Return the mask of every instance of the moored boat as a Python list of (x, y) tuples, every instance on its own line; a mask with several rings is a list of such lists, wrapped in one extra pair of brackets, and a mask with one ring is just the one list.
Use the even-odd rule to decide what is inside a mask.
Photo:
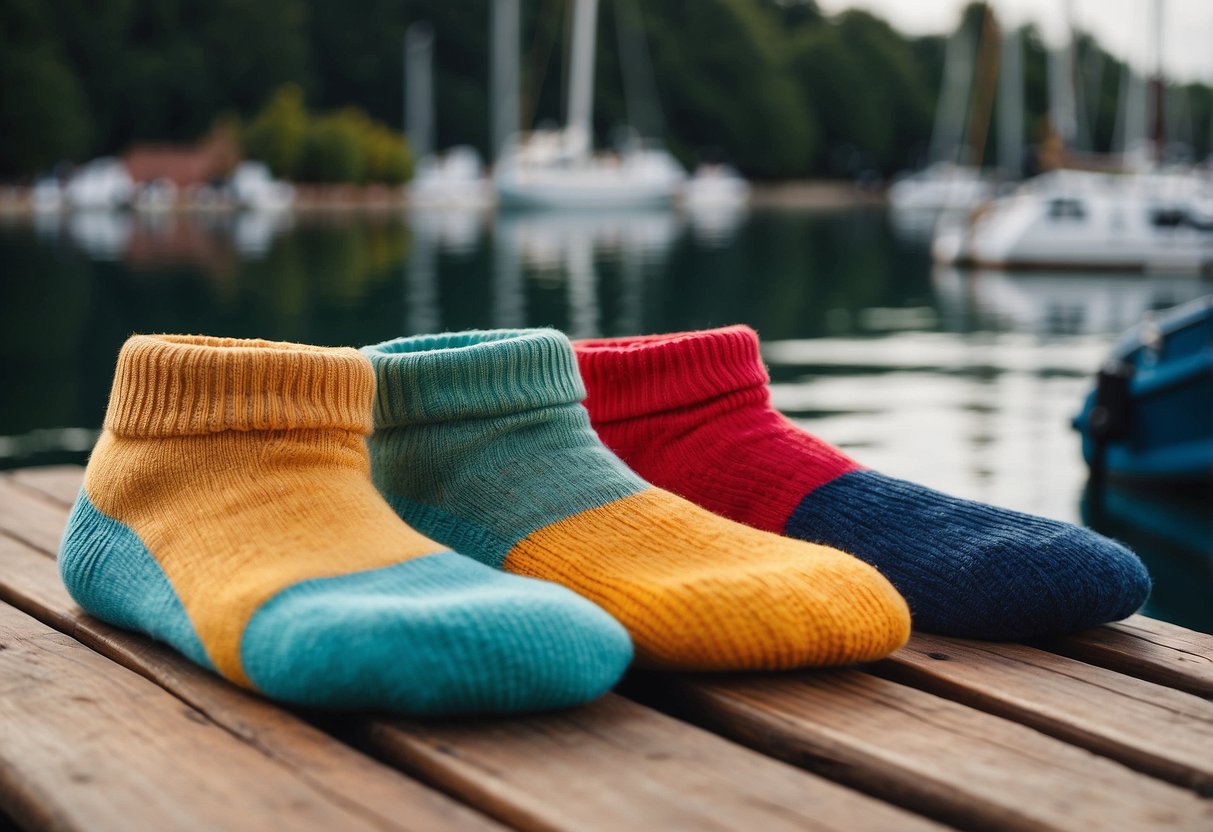
[(1098, 381), (1072, 424), (1082, 435), (1083, 454), (1097, 481), (1106, 476), (1197, 484), (1213, 482), (1213, 296), (1207, 296), (1177, 308), (1156, 319), (1148, 319), (1124, 337), (1100, 371)]

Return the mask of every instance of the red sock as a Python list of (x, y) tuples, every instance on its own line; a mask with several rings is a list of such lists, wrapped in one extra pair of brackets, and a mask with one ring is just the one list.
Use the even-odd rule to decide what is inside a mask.
[(842, 549), (870, 563), (886, 575), (909, 602), (917, 629), (962, 637), (1013, 639), (1076, 630), (1124, 617), (1140, 607), (1151, 585), (1143, 564), (1125, 548), (1086, 529), (957, 498), (864, 468), (836, 449), (795, 426), (771, 407), (755, 331), (738, 325), (711, 331), (580, 342), (574, 346), (589, 395), (585, 402), (600, 438), (645, 479), (725, 517), (773, 532)]
[(585, 402), (600, 438), (639, 475), (716, 513), (770, 532), (783, 533), (787, 520), (807, 494), (844, 473), (862, 467), (839, 450), (797, 428), (769, 404), (768, 375), (760, 358), (757, 332), (741, 325), (707, 331), (575, 342), (579, 366), (589, 394)]

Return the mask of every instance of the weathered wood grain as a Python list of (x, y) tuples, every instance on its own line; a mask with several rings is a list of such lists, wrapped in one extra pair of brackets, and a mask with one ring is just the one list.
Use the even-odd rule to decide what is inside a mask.
[(1191, 792), (1131, 770), (1115, 762), (1010, 721), (856, 670), (728, 677), (640, 677), (633, 695), (752, 747), (910, 809), (960, 827), (977, 830), (1184, 830), (1213, 828), (1213, 804)]
[(25, 541), (39, 549), (53, 554), (57, 552), (68, 512), (68, 508), (43, 495), (35, 494), (25, 487), (17, 485), (8, 475), (0, 475), (0, 529), (12, 536)]
[(4, 739), (0, 746), (0, 792), (11, 815), (29, 828), (62, 830), (267, 829), (272, 828), (376, 830), (386, 825), (358, 811), (356, 806), (315, 788), (155, 685), (7, 605), (0, 605), (0, 716)]
[(1213, 702), (1119, 673), (1021, 645), (959, 640), (916, 634), (908, 646), (874, 668), (880, 675), (1012, 720), (1125, 763), (1136, 769), (1193, 789), (1206, 796), (1213, 796)]
[(1208, 698), (1213, 698), (1213, 637), (1136, 614), (1122, 622), (1097, 628), (1079, 634), (1040, 643), (1044, 648), (1085, 662)]
[(935, 825), (824, 780), (734, 744), (613, 694), (588, 707), (566, 712), (502, 720), (482, 720), (427, 723), (409, 721), (372, 723), (367, 738), (381, 753), (471, 803), (485, 807), (511, 825), (532, 830), (576, 829), (747, 830), (919, 830)]
[(75, 500), (82, 483), (83, 468), (76, 465), (59, 465), (33, 468), (18, 469), (7, 473), (14, 483), (40, 493), (57, 502), (70, 506)]
[[(652, 828), (874, 829), (936, 829), (938, 825), (615, 696), (587, 708), (534, 717), (425, 723), (371, 718), (340, 720), (333, 729), (358, 738), (368, 749), (491, 815), (524, 829), (617, 830), (652, 824)], [(294, 762), (320, 766), (333, 749), (318, 749), (302, 760), (292, 731), (276, 731), (274, 719), (299, 722), (287, 712), (244, 693), (149, 640), (108, 626), (80, 612), (63, 589), (49, 554), (0, 530), (0, 598), (14, 603), (124, 665), (148, 677), (240, 735)], [(346, 780), (340, 788), (357, 787)]]

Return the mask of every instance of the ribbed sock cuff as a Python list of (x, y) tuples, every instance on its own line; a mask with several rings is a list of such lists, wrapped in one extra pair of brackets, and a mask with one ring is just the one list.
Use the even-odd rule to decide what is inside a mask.
[(587, 406), (597, 424), (685, 407), (729, 393), (767, 385), (769, 377), (759, 353), (758, 334), (743, 324), (713, 330), (622, 338), (581, 340), (574, 343), (578, 363), (588, 391)]
[(184, 335), (136, 335), (129, 338), (120, 351), (104, 427), (119, 435), (154, 437), (209, 434), (227, 430), (340, 429), (369, 434), (374, 381), (368, 360), (352, 348), (325, 348), (290, 343)]
[(549, 406), (579, 402), (586, 396), (570, 342), (562, 333), (549, 329), (471, 331), (402, 338), (362, 348), (374, 366), (377, 389), (374, 408), (374, 426), (383, 427), (504, 415)]

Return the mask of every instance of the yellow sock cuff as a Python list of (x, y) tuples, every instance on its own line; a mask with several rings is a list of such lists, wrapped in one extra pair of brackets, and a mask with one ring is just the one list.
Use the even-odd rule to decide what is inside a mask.
[(353, 348), (326, 348), (292, 343), (182, 335), (135, 335), (124, 344), (119, 355), (104, 426), (116, 435), (144, 437), (200, 435), (228, 430), (268, 430), (323, 428), (353, 431), (365, 435), (371, 433), (371, 406), (374, 394), (374, 376), (369, 360)]

